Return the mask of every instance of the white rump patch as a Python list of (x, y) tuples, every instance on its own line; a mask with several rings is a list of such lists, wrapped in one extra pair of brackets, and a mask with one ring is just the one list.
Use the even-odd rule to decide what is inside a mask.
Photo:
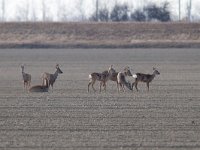
[(93, 78), (92, 77), (91, 73), (90, 75), (89, 73), (89, 79)]
[(132, 78), (137, 78), (137, 75), (135, 74), (131, 75), (134, 77)]

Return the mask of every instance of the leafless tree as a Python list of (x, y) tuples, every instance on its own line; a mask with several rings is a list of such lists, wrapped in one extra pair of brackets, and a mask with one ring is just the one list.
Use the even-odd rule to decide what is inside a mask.
[(29, 7), (29, 1), (28, 0), (24, 2), (24, 5), (18, 5), (17, 8), (16, 16), (18, 21), (29, 21), (29, 12), (30, 14)]
[(181, 0), (179, 0), (179, 22), (181, 19)]
[(46, 12), (47, 8), (46, 5), (46, 1), (44, 0), (42, 0), (42, 20), (45, 21), (46, 21)]
[(67, 21), (68, 17), (68, 15), (67, 10), (66, 12), (67, 7), (63, 1), (64, 0), (58, 0), (57, 3), (57, 17), (59, 21), (65, 21), (63, 22)]
[(5, 0), (1, 0), (1, 20), (2, 22), (5, 21)]
[(31, 10), (31, 21), (35, 22), (36, 20), (37, 22), (37, 17), (36, 13), (35, 8), (34, 0), (31, 1), (31, 7), (32, 5)]
[(192, 0), (189, 0), (189, 3), (187, 3), (187, 11), (186, 9), (187, 13), (187, 19), (190, 23), (191, 19), (191, 14), (192, 4)]
[(99, 0), (96, 0), (96, 20), (98, 23), (99, 19)]
[(83, 6), (84, 2), (84, 0), (78, 0), (77, 6), (78, 10), (80, 13), (80, 15), (81, 21), (85, 20), (85, 14)]

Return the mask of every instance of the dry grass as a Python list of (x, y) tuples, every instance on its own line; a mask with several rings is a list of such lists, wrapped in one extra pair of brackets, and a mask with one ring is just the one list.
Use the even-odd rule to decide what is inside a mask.
[(196, 23), (191, 24), (189, 23), (123, 23), (91, 23), (85, 22), (87, 23), (0, 23), (0, 47), (3, 48), (7, 47), (8, 48), (26, 47), (35, 48), (39, 47), (44, 48), (56, 48), (79, 47), (96, 47), (100, 48), (107, 47), (113, 48), (122, 47), (126, 48), (127, 47), (200, 47), (200, 24)]

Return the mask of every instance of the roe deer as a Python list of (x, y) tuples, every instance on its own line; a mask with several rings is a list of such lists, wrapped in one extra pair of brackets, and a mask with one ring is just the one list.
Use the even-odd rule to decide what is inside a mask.
[(24, 72), (24, 65), (21, 65), (22, 73), (23, 80), (24, 84), (24, 89), (28, 89), (29, 86), (30, 88), (31, 80), (31, 75), (29, 74)]
[(157, 69), (153, 68), (154, 72), (153, 70), (153, 74), (149, 74), (137, 73), (132, 76), (135, 78), (135, 81), (132, 85), (132, 89), (134, 85), (136, 89), (138, 92), (137, 84), (138, 86), (138, 82), (142, 82), (146, 83), (148, 91), (149, 91), (149, 83), (154, 79), (156, 75), (160, 75), (160, 74)]
[(118, 87), (117, 85), (118, 91), (119, 92), (120, 91), (119, 86), (120, 84), (120, 86), (123, 90), (125, 92), (124, 84), (129, 90), (132, 90), (132, 87), (130, 82), (126, 81), (125, 77), (128, 76), (132, 76), (132, 74), (129, 67), (125, 67), (124, 72), (119, 72), (117, 75), (117, 83)]
[(43, 85), (36, 85), (29, 88), (29, 92), (48, 92), (49, 87), (48, 82), (47, 78), (46, 80), (45, 78), (45, 84)]
[(42, 74), (42, 78), (43, 84), (41, 85), (44, 85), (44, 81), (47, 80), (47, 84), (50, 88), (51, 85), (53, 91), (53, 85), (56, 80), (58, 76), (58, 74), (62, 74), (63, 73), (59, 67), (59, 64), (56, 65), (56, 70), (54, 74), (46, 73), (46, 72)]
[(94, 85), (96, 81), (100, 81), (100, 93), (101, 91), (102, 84), (104, 87), (105, 92), (106, 90), (106, 83), (111, 75), (116, 71), (112, 68), (112, 64), (109, 69), (108, 68), (108, 72), (107, 70), (102, 72), (103, 73), (99, 73), (95, 72), (90, 74), (89, 77), (90, 80), (88, 86), (88, 91), (89, 93), (89, 88), (91, 84), (94, 92), (95, 91), (96, 91), (94, 87)]

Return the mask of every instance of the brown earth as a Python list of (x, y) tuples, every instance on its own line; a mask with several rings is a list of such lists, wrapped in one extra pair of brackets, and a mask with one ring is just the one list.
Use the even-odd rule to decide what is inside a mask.
[[(199, 49), (0, 49), (0, 149), (5, 150), (101, 150), (195, 150), (200, 150), (200, 53)], [(107, 87), (107, 92), (100, 93), (91, 91), (87, 94), (88, 76), (91, 72), (101, 72), (109, 68), (110, 64), (118, 71), (122, 71), (125, 66), (129, 66), (132, 72), (153, 73), (153, 66), (157, 68), (161, 74), (154, 79), (150, 86), (150, 91), (148, 92), (145, 84), (139, 83), (139, 92), (131, 91), (122, 92), (118, 93), (116, 83), (108, 80)], [(54, 91), (50, 90), (48, 93), (28, 93), (23, 90), (22, 76), (20, 64), (25, 64), (25, 72), (32, 74), (32, 85), (41, 84), (41, 73), (46, 72), (54, 73), (55, 69), (55, 64), (59, 63), (63, 74), (59, 75), (54, 85)], [(99, 82), (97, 82), (94, 87), (99, 90)], [(132, 82), (135, 80), (130, 77), (126, 79)]]
[(144, 48), (149, 47), (160, 47), (164, 48), (181, 47), (187, 47), (200, 48), (200, 23), (129, 23), (94, 23), (84, 22), (82, 23), (0, 23), (0, 48), (121, 48), (136, 48), (140, 47)]

